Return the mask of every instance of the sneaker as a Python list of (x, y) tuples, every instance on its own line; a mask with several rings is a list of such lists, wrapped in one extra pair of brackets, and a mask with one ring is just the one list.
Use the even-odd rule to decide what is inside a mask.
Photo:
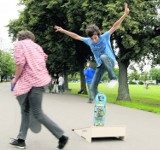
[(118, 81), (116, 80), (112, 80), (108, 83), (107, 87), (110, 88), (114, 88), (118, 83)]
[(12, 145), (18, 147), (16, 148), (25, 149), (26, 147), (26, 145), (24, 140), (14, 139), (12, 139), (10, 143)]
[(62, 136), (59, 140), (59, 145), (58, 143), (57, 149), (63, 149), (67, 143), (69, 138), (66, 136)]
[(90, 99), (89, 99), (88, 103), (94, 103), (94, 101)]

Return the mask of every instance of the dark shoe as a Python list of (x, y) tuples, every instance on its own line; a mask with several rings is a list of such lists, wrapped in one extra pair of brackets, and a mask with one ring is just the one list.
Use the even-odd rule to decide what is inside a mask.
[(12, 145), (17, 147), (21, 149), (25, 149), (26, 147), (25, 141), (20, 139), (12, 139), (10, 143)]
[(62, 136), (59, 140), (59, 146), (58, 144), (57, 149), (63, 149), (67, 143), (69, 138), (66, 136)]
[(93, 103), (93, 100), (91, 99), (89, 99), (88, 103)]

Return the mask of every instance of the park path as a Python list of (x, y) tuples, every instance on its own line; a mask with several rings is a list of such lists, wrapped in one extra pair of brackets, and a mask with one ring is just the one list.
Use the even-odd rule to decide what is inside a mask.
[[(160, 150), (160, 115), (135, 109), (128, 108), (108, 103), (107, 108), (106, 125), (126, 125), (127, 129), (125, 141), (111, 139), (95, 140), (91, 143), (89, 143), (84, 139), (79, 136), (71, 130), (74, 129), (91, 126), (93, 125), (93, 114), (94, 104), (87, 103), (88, 99), (83, 97), (65, 94), (57, 95), (59, 94), (53, 94), (45, 93), (44, 95), (43, 108), (45, 113), (62, 127), (70, 138), (69, 142), (65, 149), (66, 150)], [(12, 92), (10, 92), (10, 84), (6, 83), (4, 84), (0, 84), (0, 150), (14, 150), (14, 148), (8, 144), (10, 137), (15, 137), (18, 132), (20, 120), (20, 112), (18, 104)], [(41, 132), (38, 134), (34, 134), (29, 129), (28, 136), (26, 143), (28, 150), (54, 150), (57, 145), (57, 140), (43, 127)]]

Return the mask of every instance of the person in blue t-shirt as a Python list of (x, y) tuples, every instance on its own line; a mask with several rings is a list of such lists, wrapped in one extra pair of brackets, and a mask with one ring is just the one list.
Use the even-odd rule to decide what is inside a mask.
[(85, 77), (88, 88), (89, 98), (89, 103), (92, 103), (94, 99), (94, 97), (91, 91), (91, 85), (93, 77), (95, 73), (95, 71), (93, 67), (93, 65), (90, 61), (87, 65), (87, 69), (86, 67), (83, 72)]
[(115, 55), (114, 57), (113, 51), (111, 47), (110, 41), (110, 37), (113, 32), (118, 29), (118, 28), (129, 13), (129, 9), (127, 4), (125, 3), (124, 15), (117, 21), (114, 24), (111, 28), (111, 29), (101, 35), (99, 28), (95, 25), (93, 24), (87, 27), (86, 31), (88, 38), (83, 37), (78, 35), (78, 34), (68, 31), (58, 26), (56, 26), (53, 28), (57, 31), (55, 32), (60, 32), (65, 34), (77, 40), (83, 41), (85, 43), (89, 46), (94, 56), (97, 63), (97, 68), (94, 77), (92, 81), (91, 88), (91, 93), (92, 91), (94, 98), (98, 92), (97, 88), (100, 81), (103, 76), (103, 74), (107, 71), (110, 79), (110, 83), (108, 85), (109, 88), (111, 88), (115, 87), (117, 83), (118, 83), (117, 78), (114, 72), (114, 67), (116, 60)]

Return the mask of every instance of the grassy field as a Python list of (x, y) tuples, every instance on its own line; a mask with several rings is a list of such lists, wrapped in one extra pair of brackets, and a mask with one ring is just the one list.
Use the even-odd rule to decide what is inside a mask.
[[(106, 94), (108, 98), (108, 102), (113, 103), (124, 106), (128, 107), (135, 108), (143, 110), (160, 114), (160, 86), (152, 85), (149, 86), (149, 89), (146, 89), (144, 85), (129, 85), (129, 89), (131, 98), (131, 102), (121, 101), (116, 101), (116, 100), (118, 93), (118, 85), (116, 88), (112, 89), (110, 89), (106, 88), (106, 84), (100, 84), (99, 87), (99, 92), (105, 93)], [(69, 88), (72, 89), (71, 93), (77, 95), (77, 93), (80, 89), (80, 83), (69, 83)], [(89, 95), (85, 95), (81, 94), (81, 96), (89, 97), (87, 96)]]

